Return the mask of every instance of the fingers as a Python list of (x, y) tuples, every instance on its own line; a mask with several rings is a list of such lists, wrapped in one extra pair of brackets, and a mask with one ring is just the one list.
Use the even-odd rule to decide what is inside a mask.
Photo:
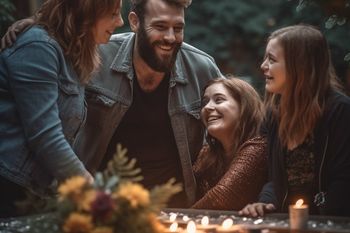
[(240, 211), (239, 210), (239, 215), (249, 216), (253, 217), (264, 216), (265, 212), (269, 212), (275, 210), (275, 206), (273, 204), (257, 203), (252, 203), (254, 204), (249, 204), (246, 206)]
[(265, 206), (267, 205), (263, 204), (258, 204), (260, 205), (256, 205), (256, 209), (257, 215), (255, 216), (252, 217), (263, 216), (264, 216), (265, 212)]
[(8, 32), (9, 36), (8, 37), (9, 41), (7, 42), (11, 42), (11, 43), (16, 40), (17, 35), (19, 31), (16, 29), (12, 29), (14, 30), (11, 30)]
[(273, 211), (276, 210), (275, 206), (272, 204), (266, 204), (265, 209), (269, 211)]
[(239, 212), (240, 215), (249, 216), (251, 216), (256, 217), (257, 215), (257, 211), (256, 213), (255, 206), (257, 204), (253, 203), (255, 204), (249, 204), (246, 206), (240, 211)]
[(29, 18), (30, 19), (25, 19), (17, 21), (10, 26), (5, 34), (1, 39), (1, 44), (0, 51), (8, 47), (12, 46), (12, 44), (16, 41), (17, 37), (18, 34), (34, 23), (34, 20)]
[(89, 184), (93, 184), (94, 183), (94, 179), (92, 175), (88, 172), (87, 171), (84, 175), (84, 176), (87, 180)]
[(7, 31), (3, 37), (1, 39), (1, 44), (0, 51), (8, 47), (12, 46), (13, 42), (16, 40), (16, 36), (17, 30), (12, 28), (13, 27), (9, 27)]

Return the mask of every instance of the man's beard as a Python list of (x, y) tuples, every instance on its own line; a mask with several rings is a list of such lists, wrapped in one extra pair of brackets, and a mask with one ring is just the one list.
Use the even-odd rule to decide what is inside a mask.
[[(170, 44), (165, 41), (156, 41), (151, 43), (143, 25), (140, 25), (138, 32), (138, 39), (137, 46), (138, 52), (143, 60), (144, 60), (146, 64), (154, 70), (160, 72), (169, 73), (172, 69), (175, 63), (176, 57), (182, 43), (173, 42), (176, 44)], [(168, 56), (163, 55), (161, 57), (157, 55), (155, 48), (157, 45), (174, 46), (173, 53)]]

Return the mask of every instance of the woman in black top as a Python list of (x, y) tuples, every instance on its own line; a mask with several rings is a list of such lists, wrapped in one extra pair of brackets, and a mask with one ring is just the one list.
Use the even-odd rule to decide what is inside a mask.
[(350, 215), (350, 123), (350, 98), (340, 93), (333, 67), (331, 63), (327, 42), (321, 32), (313, 27), (304, 25), (284, 27), (274, 32), (269, 37), (264, 60), (261, 67), (266, 77), (266, 91), (265, 102), (267, 109), (263, 133), (267, 134), (269, 163), (269, 181), (264, 187), (260, 195), (259, 202), (247, 205), (239, 214), (255, 216), (262, 215), (267, 211), (273, 211), (286, 212), (289, 205), (301, 198), (309, 205), (311, 214), (342, 215)]

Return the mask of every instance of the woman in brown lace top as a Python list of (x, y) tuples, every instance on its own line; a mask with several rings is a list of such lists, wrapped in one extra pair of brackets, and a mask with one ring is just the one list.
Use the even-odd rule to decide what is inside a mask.
[(208, 144), (203, 147), (194, 166), (195, 175), (197, 180), (198, 188), (198, 197), (197, 202), (191, 208), (206, 209), (216, 209), (239, 210), (248, 203), (256, 201), (260, 191), (267, 178), (266, 157), (266, 140), (258, 135), (259, 128), (263, 118), (262, 102), (256, 91), (246, 82), (237, 78), (230, 78), (226, 79), (221, 78), (211, 81), (207, 86), (204, 91), (201, 114), (202, 120), (207, 130), (207, 140)]

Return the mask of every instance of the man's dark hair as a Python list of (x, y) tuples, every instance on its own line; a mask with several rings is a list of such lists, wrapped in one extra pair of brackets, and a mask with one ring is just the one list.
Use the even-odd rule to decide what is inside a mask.
[[(130, 0), (131, 4), (131, 11), (135, 12), (137, 16), (138, 16), (141, 23), (145, 22), (144, 21), (145, 11), (145, 6), (148, 0)], [(158, 1), (163, 1), (168, 3), (169, 4), (184, 8), (186, 8), (191, 4), (192, 0), (160, 0)]]

